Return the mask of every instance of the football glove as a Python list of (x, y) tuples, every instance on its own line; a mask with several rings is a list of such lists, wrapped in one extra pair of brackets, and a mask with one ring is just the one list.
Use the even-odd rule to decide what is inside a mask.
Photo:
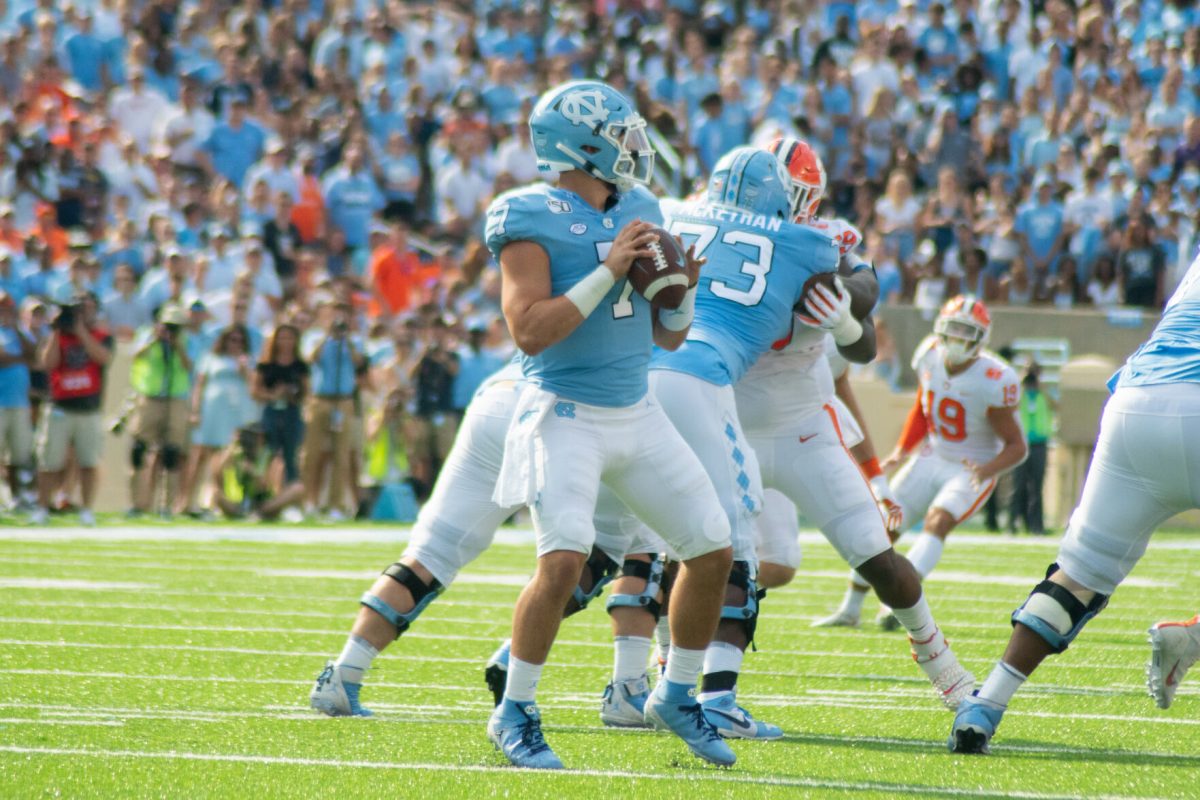
[(851, 299), (840, 278), (835, 275), (834, 280), (836, 292), (821, 284), (817, 284), (804, 299), (804, 306), (808, 313), (799, 315), (800, 320), (809, 326), (829, 332), (838, 346), (845, 346), (855, 343), (862, 337), (863, 331), (862, 324), (851, 314)]
[(885, 522), (885, 526), (889, 533), (894, 534), (900, 532), (903, 524), (903, 515), (901, 507), (896, 501), (886, 478), (882, 474), (869, 479), (870, 486)]

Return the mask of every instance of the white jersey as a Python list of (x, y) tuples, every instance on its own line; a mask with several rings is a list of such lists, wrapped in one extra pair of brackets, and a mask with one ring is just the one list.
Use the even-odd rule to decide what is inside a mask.
[(993, 352), (985, 350), (965, 372), (951, 376), (946, 370), (942, 347), (936, 336), (930, 335), (917, 347), (911, 364), (919, 379), (920, 402), (928, 425), (927, 441), (931, 444), (934, 453), (945, 459), (957, 462), (965, 459), (980, 463), (990, 460), (1000, 452), (1004, 443), (995, 433), (987, 417), (988, 408), (1016, 408), (1020, 395), (1018, 378), (1010, 365)]
[(862, 241), (862, 235), (858, 229), (843, 219), (825, 219), (818, 217), (813, 217), (806, 224), (810, 227), (820, 230), (838, 243), (840, 255), (844, 256), (853, 251)]
[[(793, 318), (792, 330), (788, 336), (775, 343), (770, 351), (765, 352), (735, 386), (738, 413), (744, 431), (750, 436), (773, 435), (787, 432), (788, 428), (818, 412), (834, 399), (834, 380), (846, 371), (848, 364), (837, 352), (832, 337)], [(844, 220), (814, 217), (804, 224), (821, 231), (837, 242), (842, 256), (849, 253), (862, 242), (862, 236), (854, 226)], [(847, 412), (844, 419), (852, 419)]]

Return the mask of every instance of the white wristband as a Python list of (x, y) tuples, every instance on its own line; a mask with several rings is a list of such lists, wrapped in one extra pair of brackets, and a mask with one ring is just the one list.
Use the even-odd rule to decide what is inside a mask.
[(687, 291), (678, 308), (672, 310), (660, 309), (658, 316), (660, 322), (665, 329), (675, 332), (679, 332), (687, 329), (693, 320), (697, 287), (692, 285)]
[(611, 271), (602, 264), (569, 289), (564, 296), (574, 304), (585, 319), (595, 310), (615, 284), (616, 280)]

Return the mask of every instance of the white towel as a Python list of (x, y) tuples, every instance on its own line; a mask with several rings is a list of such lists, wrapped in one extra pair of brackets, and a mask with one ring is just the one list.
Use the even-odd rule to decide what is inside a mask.
[(556, 401), (555, 395), (531, 384), (526, 384), (521, 391), (506, 435), (503, 460), (492, 498), (502, 509), (532, 504), (543, 487), (545, 477), (544, 446), (540, 433), (541, 423)]

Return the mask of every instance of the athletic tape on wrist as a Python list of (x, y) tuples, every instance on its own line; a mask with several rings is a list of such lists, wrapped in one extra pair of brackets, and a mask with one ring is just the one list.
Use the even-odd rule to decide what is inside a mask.
[(832, 332), (835, 343), (839, 346), (847, 346), (855, 343), (863, 336), (863, 329), (861, 323), (851, 315), (847, 314), (847, 316)]
[(604, 299), (616, 282), (612, 272), (602, 264), (569, 289), (564, 296), (574, 304), (584, 318), (588, 317)]
[(673, 310), (659, 309), (659, 320), (663, 327), (674, 332), (686, 330), (693, 320), (697, 287), (693, 286), (688, 289), (679, 307)]
[(873, 456), (872, 457), (860, 462), (861, 469), (869, 480), (883, 474), (877, 457)]

